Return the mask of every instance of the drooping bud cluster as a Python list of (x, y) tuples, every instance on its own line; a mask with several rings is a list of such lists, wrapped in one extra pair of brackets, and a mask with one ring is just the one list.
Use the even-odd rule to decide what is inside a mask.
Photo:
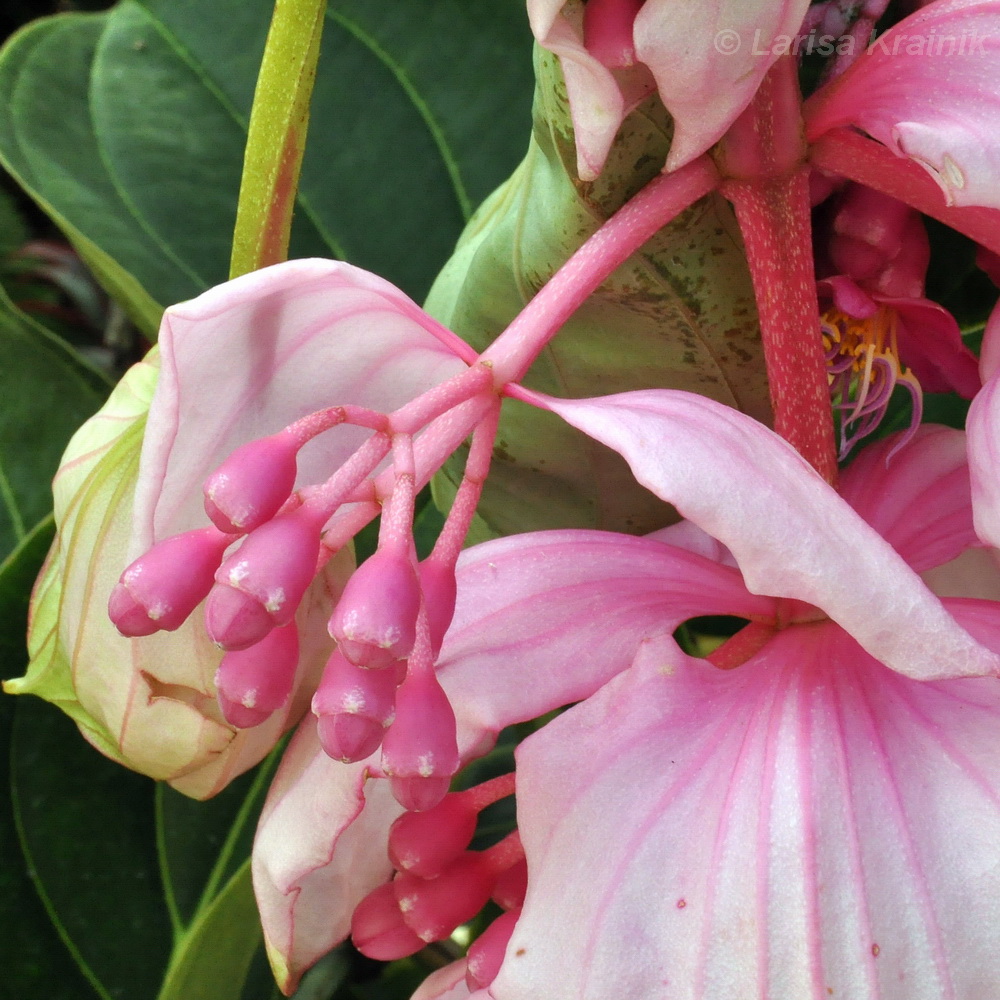
[[(381, 767), (400, 803), (410, 810), (429, 810), (443, 799), (460, 764), (454, 712), (435, 674), (434, 662), (455, 609), (455, 564), (488, 471), (499, 408), (489, 365), (483, 362), (389, 415), (349, 405), (315, 412), (280, 431), (237, 448), (208, 478), (204, 486), (206, 514), (215, 525), (163, 540), (127, 568), (110, 599), (109, 615), (123, 634), (136, 637), (178, 627), (204, 601), (206, 632), (226, 652), (215, 679), (222, 713), (231, 725), (243, 728), (259, 725), (288, 702), (299, 665), (296, 611), (320, 568), (372, 517), (382, 513), (378, 549), (349, 579), (327, 625), (336, 644), (312, 701), (322, 747), (333, 758), (351, 763), (381, 751)], [(412, 532), (416, 491), (460, 440), (451, 410), (464, 405), (474, 435), (465, 475), (434, 552), (418, 566)], [(298, 451), (315, 436), (344, 423), (374, 432), (324, 483), (295, 490)]]
[(473, 918), (491, 897), (506, 913), (470, 948), (468, 982), (471, 989), (486, 987), (496, 975), (526, 893), (527, 871), (517, 830), (490, 848), (480, 852), (468, 850), (480, 810), (513, 792), (513, 775), (505, 775), (486, 783), (445, 797), (438, 805), (423, 813), (406, 812), (394, 822), (389, 835), (389, 857), (397, 871), (394, 879), (369, 894), (356, 908), (352, 922), (352, 936), (356, 947), (367, 956), (386, 961), (409, 956), (429, 943), (449, 937), (457, 927)]

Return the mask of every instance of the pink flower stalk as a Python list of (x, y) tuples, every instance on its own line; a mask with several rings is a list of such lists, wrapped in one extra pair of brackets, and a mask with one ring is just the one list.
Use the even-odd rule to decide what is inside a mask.
[[(326, 742), (339, 758), (350, 759), (380, 743), (378, 725), (388, 726), (384, 765), (403, 801), (428, 808), (444, 794), (458, 763), (451, 709), (434, 681), (433, 662), (454, 608), (454, 568), (489, 468), (501, 397), (576, 308), (606, 276), (670, 219), (709, 189), (716, 174), (701, 165), (650, 185), (577, 252), (479, 361), (471, 349), (390, 284), (346, 264), (297, 260), (246, 276), (166, 312), (161, 342), (165, 363), (148, 416), (137, 494), (132, 566), (126, 569), (109, 609), (120, 631), (137, 641), (161, 626), (177, 627), (204, 602), (205, 625), (211, 640), (229, 651), (249, 650), (295, 618), (315, 629), (309, 593), (356, 532), (384, 509), (378, 552), (349, 584), (328, 621), (343, 654), (368, 669), (410, 668), (412, 677), (400, 687), (395, 715), (384, 705), (372, 716), (320, 705)], [(414, 496), (470, 433), (473, 440), (463, 480), (434, 552), (417, 568), (411, 534)], [(192, 576), (184, 560), (158, 556), (190, 543), (149, 529), (150, 518), (164, 525), (176, 510), (184, 510), (184, 523), (206, 523), (196, 496), (204, 483), (207, 515), (230, 530), (189, 536), (215, 545)], [(315, 644), (310, 641), (310, 680), (316, 684)], [(217, 373), (228, 372), (221, 391)]]

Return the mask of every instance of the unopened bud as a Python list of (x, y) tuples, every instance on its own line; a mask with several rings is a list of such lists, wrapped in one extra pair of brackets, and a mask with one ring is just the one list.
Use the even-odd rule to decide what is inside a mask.
[[(238, 550), (221, 565), (214, 576), (218, 586), (214, 588), (206, 609), (206, 624), (211, 639), (226, 649), (240, 649), (259, 641), (272, 628), (286, 625), (292, 620), (305, 592), (315, 575), (322, 525), (312, 513), (301, 509), (272, 519), (247, 536)], [(233, 596), (230, 590), (242, 595), (242, 599)]]
[(231, 724), (240, 728), (250, 728), (262, 723), (286, 703), (291, 693), (298, 664), (299, 647), (297, 626), (293, 623), (282, 628), (275, 629), (260, 642), (244, 650), (229, 652), (223, 657), (215, 676), (217, 695), (224, 716)]
[(435, 878), (467, 848), (475, 832), (478, 816), (478, 812), (468, 797), (459, 793), (448, 795), (434, 808), (421, 812), (406, 812), (396, 819), (389, 831), (388, 850), (390, 859), (397, 870), (409, 872), (422, 878)]
[(455, 613), (457, 585), (454, 567), (437, 560), (429, 559), (420, 563), (418, 567), (419, 580), (424, 599), (430, 633), (432, 650), (435, 658), (439, 652), (445, 635)]
[(408, 873), (400, 873), (391, 884), (405, 923), (421, 940), (428, 943), (446, 938), (461, 924), (473, 918), (487, 902), (495, 880), (495, 874), (484, 854), (467, 851), (434, 879), (423, 879)]
[(108, 612), (113, 622), (123, 635), (134, 637), (148, 635), (160, 630), (172, 631), (178, 628), (205, 597), (212, 585), (213, 575), (226, 548), (234, 539), (212, 527), (187, 532), (164, 539), (132, 563), (122, 574), (110, 597)]
[(362, 760), (376, 751), (381, 744), (385, 729), (394, 719), (396, 687), (395, 671), (377, 671), (362, 669), (351, 663), (337, 650), (330, 657), (312, 701), (312, 710), (318, 718), (319, 738), (325, 752), (332, 758), (346, 762)]
[(351, 934), (355, 947), (363, 954), (378, 961), (391, 961), (414, 954), (426, 945), (405, 923), (394, 892), (392, 883), (385, 883), (365, 897), (354, 910), (351, 925)]
[(330, 634), (335, 638), (342, 653), (355, 664), (372, 669), (384, 668), (409, 655), (414, 646), (417, 617), (420, 605), (420, 586), (416, 572), (409, 558), (390, 548), (380, 548), (356, 570), (349, 580), (329, 623)]
[(206, 513), (220, 530), (236, 534), (252, 531), (276, 515), (294, 487), (298, 442), (288, 434), (280, 432), (271, 436), (251, 441), (237, 449), (209, 476), (204, 485)]
[(411, 670), (396, 694), (396, 717), (383, 740), (382, 767), (392, 780), (393, 794), (404, 807), (413, 811), (423, 811), (438, 804), (447, 792), (450, 779), (458, 770), (460, 763), (457, 746), (455, 716), (447, 697), (431, 669)]
[(492, 895), (493, 900), (504, 910), (510, 910), (519, 909), (523, 906), (526, 894), (528, 877), (526, 860), (521, 858), (498, 876)]
[(492, 923), (469, 948), (466, 976), (466, 983), (470, 991), (487, 988), (497, 976), (505, 956), (506, 950), (520, 914), (520, 909), (502, 914)]

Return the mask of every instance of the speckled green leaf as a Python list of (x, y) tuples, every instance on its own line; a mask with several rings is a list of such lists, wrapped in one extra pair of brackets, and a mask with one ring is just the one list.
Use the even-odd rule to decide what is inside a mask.
[[(769, 404), (752, 289), (735, 220), (726, 201), (712, 195), (692, 207), (617, 270), (569, 322), (533, 365), (525, 383), (559, 396), (580, 397), (651, 387), (682, 388), (713, 397), (765, 421), (769, 419)], [(575, 155), (564, 88), (555, 57), (539, 52), (533, 141), (520, 168), (475, 216), (428, 298), (428, 310), (480, 349), (493, 340), (560, 264), (629, 196), (661, 170), (669, 142), (670, 122), (658, 99), (652, 98), (626, 120), (601, 179), (588, 185), (575, 178)], [(473, 534), (476, 539), (519, 531), (568, 526), (595, 527), (641, 533), (663, 524), (671, 512), (635, 482), (620, 457), (547, 415), (515, 402), (505, 406), (492, 469)], [(446, 503), (460, 474), (460, 460), (453, 460), (436, 482), (436, 495)]]

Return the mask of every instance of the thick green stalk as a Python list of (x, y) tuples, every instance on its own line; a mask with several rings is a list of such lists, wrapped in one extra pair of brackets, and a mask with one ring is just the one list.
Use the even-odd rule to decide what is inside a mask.
[(235, 277), (286, 259), (300, 169), (305, 146), (310, 104), (327, 0), (276, 0), (274, 11), (257, 82), (248, 133), (233, 242), (230, 277)]

